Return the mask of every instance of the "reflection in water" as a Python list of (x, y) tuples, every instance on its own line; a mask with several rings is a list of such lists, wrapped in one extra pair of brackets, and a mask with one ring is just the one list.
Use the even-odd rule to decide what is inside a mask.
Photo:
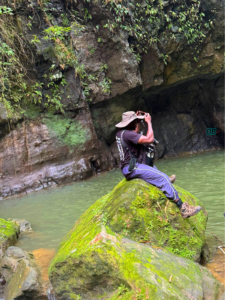
[[(25, 218), (31, 223), (34, 233), (22, 236), (17, 245), (25, 250), (30, 251), (40, 248), (50, 248), (55, 249), (65, 235), (72, 227), (74, 223), (86, 209), (99, 198), (109, 192), (123, 177), (120, 170), (114, 170), (83, 182), (78, 182), (65, 186), (56, 189), (43, 191), (16, 199), (9, 199), (4, 201), (0, 201), (0, 207), (1, 217), (5, 218), (9, 217), (14, 218)], [(176, 185), (180, 186), (193, 194), (201, 200), (209, 213), (209, 217), (206, 234), (207, 241), (212, 251), (215, 247), (215, 240), (211, 233), (216, 234), (225, 244), (224, 233), (224, 219), (223, 215), (224, 209), (224, 151), (218, 151), (209, 153), (200, 154), (177, 158), (160, 160), (156, 162), (156, 166), (162, 171), (169, 175), (173, 174), (177, 175)]]

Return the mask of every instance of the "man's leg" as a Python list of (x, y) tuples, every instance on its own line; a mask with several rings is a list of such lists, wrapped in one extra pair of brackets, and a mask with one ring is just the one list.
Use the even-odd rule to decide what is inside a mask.
[[(137, 168), (131, 173), (127, 175), (127, 179), (140, 178), (157, 187), (164, 192), (166, 196), (170, 199), (174, 200), (174, 201), (179, 199), (178, 193), (171, 183), (169, 177), (164, 173), (158, 170), (155, 166), (153, 167), (143, 164), (137, 164)], [(182, 201), (180, 200), (181, 201), (180, 206), (182, 205)]]
[[(173, 183), (176, 181), (176, 175), (174, 174), (170, 176), (169, 175), (170, 182)], [(154, 168), (157, 170), (158, 170), (156, 166), (154, 164), (153, 167)]]
[(178, 193), (170, 181), (169, 176), (164, 173), (160, 171), (155, 167), (156, 168), (143, 164), (137, 164), (135, 169), (131, 172), (128, 171), (128, 167), (123, 168), (123, 173), (126, 178), (129, 179), (139, 178), (144, 180), (149, 183), (157, 187), (170, 199), (174, 200), (176, 204), (179, 208), (181, 211), (182, 217), (185, 218), (192, 216), (198, 213), (201, 209), (199, 206), (195, 207), (182, 202), (178, 195)]

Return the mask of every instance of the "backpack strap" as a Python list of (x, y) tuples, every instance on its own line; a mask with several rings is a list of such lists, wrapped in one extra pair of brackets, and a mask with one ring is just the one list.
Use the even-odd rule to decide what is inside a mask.
[(123, 138), (123, 134), (124, 134), (126, 130), (124, 130), (121, 134), (121, 138), (122, 146), (128, 151), (129, 151), (130, 156), (136, 158), (130, 150), (127, 144), (124, 140)]

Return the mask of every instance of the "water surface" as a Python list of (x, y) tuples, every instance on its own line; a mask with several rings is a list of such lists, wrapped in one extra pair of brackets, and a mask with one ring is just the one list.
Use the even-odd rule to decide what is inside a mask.
[[(118, 169), (98, 176), (83, 182), (78, 182), (65, 186), (50, 190), (42, 191), (19, 198), (0, 201), (0, 216), (3, 218), (24, 218), (31, 222), (34, 233), (23, 236), (19, 240), (18, 245), (25, 250), (30, 251), (41, 248), (53, 248), (55, 249), (67, 232), (72, 228), (74, 223), (86, 209), (99, 198), (109, 192), (119, 181), (123, 179), (122, 173)], [(169, 175), (176, 174), (177, 176), (176, 184), (192, 193), (202, 201), (206, 208), (209, 214), (209, 218), (206, 233), (207, 241), (211, 249), (222, 244), (216, 242), (211, 232), (220, 238), (225, 244), (224, 229), (224, 218), (223, 214), (225, 210), (224, 205), (225, 190), (224, 173), (224, 151), (217, 151), (209, 153), (191, 155), (187, 157), (183, 157), (159, 160), (156, 163), (157, 168)]]

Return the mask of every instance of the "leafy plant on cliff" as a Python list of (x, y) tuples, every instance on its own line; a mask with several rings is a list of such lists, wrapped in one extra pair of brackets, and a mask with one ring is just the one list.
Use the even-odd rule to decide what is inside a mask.
[(110, 93), (111, 89), (111, 80), (108, 78), (104, 78), (103, 81), (102, 80), (99, 84), (101, 87), (103, 92), (106, 93)]
[[(76, 76), (79, 76), (81, 85), (83, 89), (83, 96), (87, 101), (91, 101), (90, 94), (90, 89), (89, 85), (95, 83), (93, 84), (98, 84), (101, 89), (103, 93), (110, 93), (111, 89), (111, 81), (108, 77), (104, 78), (101, 82), (97, 83), (100, 73), (95, 76), (86, 72), (84, 68), (84, 65), (79, 63), (76, 56), (76, 49), (73, 45), (73, 43), (71, 39), (71, 35), (76, 35), (83, 30), (83, 26), (76, 21), (74, 21), (70, 27), (52, 26), (46, 29), (44, 32), (46, 35), (44, 39), (54, 42), (54, 55), (55, 53), (57, 63), (59, 63), (61, 69), (63, 70), (68, 67), (73, 67), (75, 71)], [(108, 67), (107, 64), (102, 64), (100, 71), (105, 73)], [(56, 103), (58, 107), (60, 103), (58, 100)]]
[(2, 15), (0, 21), (0, 36), (2, 40), (0, 47), (0, 101), (3, 102), (8, 114), (9, 119), (18, 117), (20, 113), (24, 111), (21, 106), (21, 102), (27, 103), (32, 102), (37, 103), (41, 101), (41, 98), (35, 90), (36, 86), (30, 79), (27, 73), (27, 69), (24, 65), (24, 61), (28, 61), (31, 65), (34, 62), (32, 52), (28, 45), (29, 44), (15, 26), (12, 17), (13, 13), (11, 8), (0, 6), (0, 14)]
[[(180, 37), (184, 37), (189, 45), (194, 45), (195, 56), (197, 56), (199, 52), (199, 45), (206, 39), (206, 30), (209, 31), (213, 26), (213, 21), (205, 16), (201, 9), (199, 0), (194, 1), (188, 4), (178, 0), (172, 2), (168, 1), (164, 2), (160, 0), (147, 0), (140, 3), (139, 2), (135, 3), (124, 1), (102, 0), (102, 5), (111, 11), (114, 17), (114, 20), (108, 20), (104, 27), (109, 29), (113, 33), (119, 28), (126, 32), (129, 36), (133, 38), (133, 42), (131, 45), (132, 51), (137, 54), (140, 53), (147, 52), (150, 46), (163, 38), (166, 42), (170, 39), (180, 39)], [(167, 64), (166, 54), (162, 53), (164, 63)], [(140, 62), (139, 57), (137, 57), (139, 62)]]
[[(185, 3), (180, 0), (171, 1), (153, 0), (146, 0), (142, 2), (133, 2), (122, 0), (102, 0), (102, 8), (108, 9), (113, 14), (102, 24), (95, 24), (90, 8), (94, 4), (93, 0), (78, 2), (66, 0), (67, 10), (61, 16), (61, 23), (55, 21), (54, 14), (55, 9), (49, 0), (38, 0), (39, 10), (43, 13), (44, 19), (48, 28), (43, 31), (44, 39), (50, 43), (50, 47), (53, 51), (53, 59), (59, 73), (63, 73), (69, 68), (74, 68), (76, 76), (80, 77), (83, 98), (91, 102), (91, 89), (97, 88), (100, 92), (110, 94), (111, 90), (111, 80), (107, 76), (107, 68), (101, 68), (99, 72), (87, 73), (82, 63), (78, 62), (74, 37), (82, 31), (85, 25), (91, 22), (94, 23), (94, 27), (99, 43), (104, 45), (104, 40), (100, 33), (100, 27), (107, 28), (112, 37), (118, 30), (124, 31), (129, 38), (130, 48), (139, 64), (141, 60), (141, 55), (149, 50), (152, 45), (160, 41), (161, 45), (171, 40), (179, 40), (184, 37), (193, 51), (193, 61), (198, 63), (201, 46), (213, 25), (213, 12), (209, 15), (205, 15), (201, 10), (200, 0)], [(33, 54), (36, 45), (41, 44), (42, 39), (34, 35), (30, 42), (24, 38), (21, 25), (13, 19), (14, 9), (6, 6), (0, 6), (1, 51), (0, 58), (0, 100), (4, 102), (9, 117), (15, 117), (18, 111), (23, 113), (27, 103), (36, 105), (41, 109), (48, 109), (63, 113), (64, 109), (61, 101), (62, 95), (63, 79), (55, 81), (50, 79), (52, 75), (50, 69), (45, 71), (47, 82), (44, 86), (42, 80), (36, 84), (26, 70), (32, 69), (34, 64)], [(28, 11), (27, 27), (31, 30), (35, 21), (33, 9)], [(165, 65), (168, 63), (168, 54), (161, 48), (161, 57)], [(95, 49), (90, 49), (89, 55), (94, 54)]]
[[(3, 41), (0, 46), (0, 99), (4, 104), (7, 114), (10, 119), (19, 117), (20, 114), (25, 114), (27, 108), (35, 104), (37, 109), (41, 109), (41, 105), (44, 99), (45, 107), (53, 111), (58, 110), (63, 111), (59, 89), (59, 85), (57, 85), (52, 82), (49, 83), (50, 91), (50, 95), (48, 92), (45, 97), (42, 92), (43, 83), (31, 80), (27, 72), (27, 67), (33, 68), (32, 67), (34, 63), (33, 49), (29, 42), (24, 37), (19, 28), (15, 26), (12, 18), (13, 13), (10, 8), (0, 7), (0, 13), (5, 14), (0, 21), (1, 37)], [(31, 44), (41, 43), (35, 34)], [(60, 29), (54, 35), (60, 34)], [(28, 62), (28, 66), (25, 63), (26, 60)], [(60, 84), (63, 85), (63, 79)]]
[[(0, 6), (0, 14), (2, 15), (0, 21), (0, 37), (2, 41), (0, 48), (0, 101), (2, 101), (7, 111), (8, 118), (16, 118), (25, 113), (28, 107), (32, 105), (32, 109), (43, 110), (45, 108), (52, 112), (59, 111), (64, 114), (64, 108), (61, 99), (62, 87), (67, 83), (63, 77), (56, 78), (51, 67), (44, 75), (45, 83), (41, 82), (35, 82), (28, 74), (27, 69), (32, 69), (34, 64), (34, 47), (43, 41), (33, 34), (33, 39), (29, 42), (23, 35), (22, 28), (15, 22), (13, 17), (14, 13), (10, 7)], [(75, 76), (79, 76), (82, 84), (85, 91), (87, 88), (83, 80), (88, 77), (84, 69), (82, 64), (78, 63), (76, 56), (76, 50), (71, 39), (71, 34), (75, 35), (80, 32), (83, 28), (75, 19), (70, 23), (67, 17), (63, 15), (63, 26), (54, 25), (53, 19), (48, 9), (48, 5), (49, 1), (39, 0), (39, 4), (44, 13), (46, 23), (50, 26), (44, 32), (44, 39), (52, 43), (53, 47), (55, 63), (58, 67), (58, 74), (63, 73), (66, 68), (71, 67), (75, 69)], [(28, 26), (31, 31), (32, 28), (33, 16), (29, 16)], [(45, 86), (45, 92), (43, 92), (43, 86)]]

